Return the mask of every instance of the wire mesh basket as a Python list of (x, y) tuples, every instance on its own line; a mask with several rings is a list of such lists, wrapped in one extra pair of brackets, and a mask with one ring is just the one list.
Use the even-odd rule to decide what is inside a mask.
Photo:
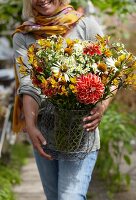
[(82, 159), (91, 151), (95, 140), (95, 132), (86, 132), (83, 128), (83, 117), (88, 115), (88, 111), (82, 110), (71, 110), (59, 109), (55, 107), (49, 102), (39, 115), (38, 121), (38, 125), (40, 130), (47, 142), (47, 145), (43, 145), (43, 149), (55, 159), (66, 159), (73, 160), (78, 159), (76, 158)]

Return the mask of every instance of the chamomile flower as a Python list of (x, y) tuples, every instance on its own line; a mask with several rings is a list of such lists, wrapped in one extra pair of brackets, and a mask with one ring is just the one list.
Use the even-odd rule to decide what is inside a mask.
[(117, 61), (117, 60), (111, 57), (106, 59), (106, 64), (108, 68), (113, 68), (115, 72), (116, 71), (118, 70), (115, 64)]
[(59, 74), (61, 77), (61, 75), (64, 76), (66, 82), (69, 81), (69, 77), (67, 73), (68, 68), (66, 64), (63, 64), (59, 62), (56, 63), (55, 62), (53, 67), (51, 67), (51, 70), (54, 75), (55, 74)]

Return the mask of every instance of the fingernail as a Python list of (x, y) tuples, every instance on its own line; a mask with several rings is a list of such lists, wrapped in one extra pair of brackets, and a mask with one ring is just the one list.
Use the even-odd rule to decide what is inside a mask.
[(84, 118), (83, 121), (84, 122), (87, 120)]
[(42, 144), (42, 145), (46, 145), (47, 143), (45, 140)]
[(87, 132), (89, 132), (89, 129), (87, 129)]
[(92, 115), (95, 113), (92, 111), (89, 113)]

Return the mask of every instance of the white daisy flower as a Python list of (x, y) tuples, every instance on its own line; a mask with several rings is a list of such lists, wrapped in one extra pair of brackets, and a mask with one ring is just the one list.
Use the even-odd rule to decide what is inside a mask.
[(108, 58), (106, 59), (106, 63), (109, 69), (110, 68), (114, 68), (115, 72), (116, 71), (118, 70), (115, 65), (115, 63), (117, 60), (112, 58), (111, 56), (110, 58)]
[(98, 67), (96, 63), (93, 63), (91, 66), (92, 70), (93, 68), (94, 73), (95, 73), (99, 72)]

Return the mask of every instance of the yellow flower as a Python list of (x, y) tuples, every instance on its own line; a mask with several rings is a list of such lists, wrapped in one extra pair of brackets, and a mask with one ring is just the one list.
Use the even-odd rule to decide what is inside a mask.
[(75, 84), (77, 80), (77, 78), (75, 77), (71, 77), (70, 80), (71, 83)]
[(62, 76), (62, 74), (59, 78), (59, 82), (67, 83), (66, 82), (65, 76)]
[(128, 54), (128, 56), (126, 60), (126, 65), (130, 68), (131, 67), (135, 69), (136, 67), (136, 59), (132, 54)]
[(30, 55), (32, 56), (29, 56), (28, 62), (34, 67), (36, 68), (38, 65), (38, 63), (35, 57), (36, 56)]
[(62, 48), (62, 44), (57, 43), (56, 45), (55, 43), (55, 50), (58, 51)]
[(128, 61), (130, 62), (133, 61), (133, 55), (131, 54), (129, 54), (127, 60)]
[(118, 57), (118, 61), (121, 62), (122, 62), (126, 59), (126, 55), (124, 54), (122, 54), (122, 55)]
[(54, 78), (50, 78), (50, 83), (51, 83), (53, 88), (56, 88), (58, 85)]
[(65, 65), (61, 65), (60, 68), (61, 73), (62, 72), (66, 72), (68, 69), (67, 65), (63, 64)]
[(51, 46), (51, 42), (48, 40), (44, 39), (40, 39), (37, 41), (39, 45), (43, 47), (50, 48)]
[(58, 42), (59, 44), (63, 44), (63, 39), (64, 41), (63, 37), (58, 37)]
[(136, 68), (136, 61), (134, 61), (134, 64), (133, 62), (132, 67)]
[(35, 58), (35, 46), (33, 45), (32, 44), (29, 48), (27, 53), (29, 60), (28, 60), (30, 64), (33, 64), (33, 62)]
[(21, 74), (26, 76), (28, 73), (27, 72), (27, 68), (23, 65), (22, 64), (19, 68), (19, 71)]
[(23, 60), (23, 58), (21, 57), (17, 57), (19, 58), (16, 58), (17, 63), (20, 65), (24, 65)]
[(110, 36), (101, 37), (98, 33), (96, 36), (96, 38), (102, 46), (103, 47), (105, 47), (107, 44), (110, 38)]
[(71, 84), (70, 83), (69, 87), (72, 92), (75, 93), (77, 92), (75, 85)]
[(69, 38), (67, 38), (66, 41), (67, 45), (69, 48), (74, 46), (75, 42), (75, 41)]
[(107, 57), (111, 57), (112, 56), (112, 52), (108, 49), (106, 48), (104, 52), (104, 55)]
[(68, 93), (64, 85), (63, 87), (62, 85), (60, 95), (63, 95), (68, 96)]
[(130, 85), (134, 87), (136, 86), (136, 74), (133, 73), (131, 74), (126, 78), (128, 79), (125, 79), (125, 83), (126, 85)]
[(98, 69), (103, 72), (107, 71), (107, 65), (104, 63), (99, 63), (98, 65)]
[(115, 85), (113, 86), (118, 86), (119, 84), (119, 80), (115, 79), (114, 79), (112, 83)]
[(64, 53), (67, 53), (70, 57), (72, 54), (72, 49), (70, 48), (65, 48)]
[(120, 61), (117, 61), (116, 60), (115, 65), (117, 68), (121, 66), (121, 62)]
[(38, 64), (35, 54), (33, 53), (28, 52), (28, 62), (33, 66), (36, 68), (38, 65)]
[(104, 85), (106, 85), (108, 83), (109, 79), (108, 75), (106, 74), (102, 74), (101, 80)]
[(29, 54), (28, 57), (28, 61), (31, 65), (32, 64), (34, 59), (34, 55), (33, 54)]
[(53, 72), (53, 76), (57, 79), (61, 78), (60, 77), (60, 72)]
[(35, 68), (37, 68), (38, 64), (37, 60), (34, 58), (33, 63), (32, 63)]
[(33, 44), (34, 45), (30, 45), (30, 47), (28, 49), (28, 55), (31, 54), (29, 55), (34, 54), (35, 49), (35, 45)]

